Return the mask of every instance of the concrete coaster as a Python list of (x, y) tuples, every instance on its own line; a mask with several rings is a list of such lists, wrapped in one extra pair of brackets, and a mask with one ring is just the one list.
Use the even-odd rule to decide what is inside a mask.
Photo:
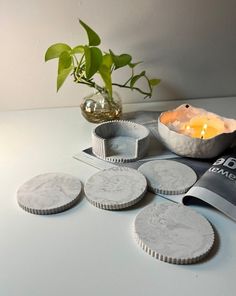
[(58, 213), (66, 210), (70, 208), (77, 203), (81, 189), (81, 183), (79, 179), (74, 177), (70, 175), (59, 173), (50, 173), (46, 174), (39, 175), (31, 179), (22, 185), (17, 192), (17, 200), (19, 205), (25, 210), (31, 213), (45, 215)]
[(184, 164), (175, 161), (169, 160), (156, 160), (145, 163), (140, 166), (138, 170), (147, 178), (148, 187), (152, 192), (157, 193), (171, 195), (181, 194), (187, 192), (190, 187), (197, 181), (197, 176), (195, 172), (191, 168)]
[(97, 207), (108, 210), (117, 210), (125, 208), (133, 205), (142, 199), (146, 191), (147, 183), (145, 177), (140, 173), (136, 170), (126, 167), (113, 167), (115, 168), (106, 169), (97, 173), (88, 179), (85, 185), (84, 190), (87, 198), (90, 203)]
[(195, 263), (208, 254), (214, 243), (214, 232), (212, 226), (205, 218), (186, 206), (175, 204), (164, 203), (151, 205), (143, 209), (137, 216), (134, 223), (136, 239), (141, 247), (149, 254), (155, 258), (169, 263), (180, 264), (190, 264)]

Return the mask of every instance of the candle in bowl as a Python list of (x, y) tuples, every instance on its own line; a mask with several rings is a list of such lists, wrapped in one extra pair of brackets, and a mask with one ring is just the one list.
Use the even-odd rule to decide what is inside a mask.
[(159, 118), (158, 123), (158, 132), (163, 142), (170, 150), (179, 155), (188, 157), (199, 158), (211, 158), (217, 156), (233, 143), (236, 136), (236, 120), (225, 118), (211, 112), (209, 112), (204, 109), (196, 108), (189, 105), (182, 105), (175, 109), (162, 113)]
[(183, 123), (183, 127), (178, 130), (183, 134), (185, 134), (195, 138), (208, 139), (216, 136), (224, 132), (225, 128), (225, 123), (222, 119), (217, 116), (195, 115), (197, 116), (192, 117), (189, 122), (187, 122)]

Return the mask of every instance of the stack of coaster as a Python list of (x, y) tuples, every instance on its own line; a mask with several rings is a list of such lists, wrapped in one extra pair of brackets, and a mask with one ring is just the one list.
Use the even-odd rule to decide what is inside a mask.
[(197, 176), (195, 172), (191, 168), (184, 164), (180, 163), (176, 161), (168, 160), (156, 160), (145, 163), (140, 166), (138, 170), (147, 178), (148, 186), (149, 190), (157, 194), (165, 194), (170, 195), (181, 194), (187, 192), (190, 187), (197, 181)]
[(25, 210), (31, 213), (43, 215), (59, 213), (68, 209), (75, 205), (78, 201), (81, 190), (81, 183), (79, 179), (74, 177), (70, 175), (59, 173), (49, 173), (36, 176), (25, 183), (20, 187), (17, 193), (17, 200), (19, 205)]
[(136, 237), (139, 244), (147, 253), (158, 259), (169, 263), (180, 264), (190, 264), (198, 261), (208, 254), (212, 247), (214, 242), (214, 232), (212, 227), (206, 219), (189, 208), (179, 204), (164, 203), (151, 205), (143, 209), (137, 216), (134, 223)]
[(135, 170), (130, 168), (124, 167), (115, 167), (113, 168), (107, 169), (99, 172), (89, 178), (85, 185), (84, 190), (88, 200), (92, 204), (97, 207), (108, 210), (117, 210), (125, 208), (133, 205), (142, 199), (146, 191), (147, 183), (145, 178), (142, 174)]

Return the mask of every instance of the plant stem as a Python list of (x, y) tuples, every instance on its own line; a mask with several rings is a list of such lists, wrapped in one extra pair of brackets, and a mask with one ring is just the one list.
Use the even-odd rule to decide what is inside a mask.
[[(76, 55), (73, 55), (73, 57), (75, 60), (78, 66), (78, 62), (79, 63), (77, 58)], [(74, 65), (75, 66), (74, 60), (72, 60)]]
[(141, 90), (141, 89), (137, 87), (132, 87), (131, 89), (131, 87), (124, 84), (113, 83), (111, 84), (119, 87), (127, 88), (133, 90), (135, 90), (141, 93), (142, 94), (147, 95), (145, 96), (150, 97), (151, 95), (151, 93), (149, 92), (145, 92)]
[(100, 92), (104, 92), (104, 88), (103, 88), (95, 83), (91, 81), (87, 81), (83, 79), (83, 81), (79, 80), (77, 80), (74, 82), (81, 84), (87, 85), (91, 87), (96, 89), (96, 90)]
[(150, 97), (152, 96), (152, 88), (149, 80), (147, 76), (145, 74), (144, 76), (146, 79), (149, 87)]
[(123, 85), (124, 86), (126, 86), (128, 83), (133, 77), (132, 75)]

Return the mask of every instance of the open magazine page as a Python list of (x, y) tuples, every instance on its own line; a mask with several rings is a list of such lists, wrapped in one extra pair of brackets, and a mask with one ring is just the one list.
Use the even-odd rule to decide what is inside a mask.
[(198, 198), (208, 203), (216, 208), (221, 211), (232, 219), (236, 221), (236, 151), (231, 152), (233, 153), (222, 156), (213, 163), (212, 165), (187, 193), (184, 197), (184, 199), (190, 196)]

